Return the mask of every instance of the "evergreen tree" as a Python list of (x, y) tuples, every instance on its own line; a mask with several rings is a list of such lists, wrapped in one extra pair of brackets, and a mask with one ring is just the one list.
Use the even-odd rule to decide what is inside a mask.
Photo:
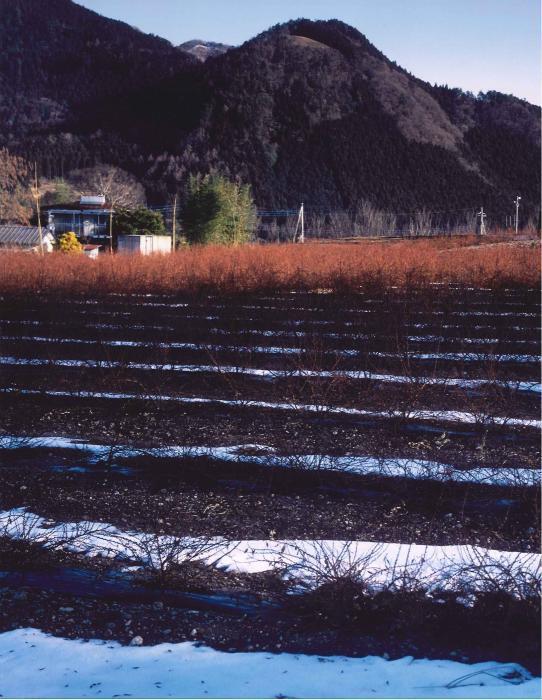
[(256, 221), (256, 211), (249, 186), (230, 181), (221, 175), (190, 177), (188, 197), (183, 210), (182, 219), (183, 228), (188, 241), (194, 244), (227, 244), (232, 245), (248, 242), (252, 237)]
[(167, 233), (162, 214), (148, 209), (144, 207), (138, 207), (131, 209), (120, 209), (115, 212), (113, 216), (113, 229), (114, 235), (125, 234), (144, 234), (167, 235)]

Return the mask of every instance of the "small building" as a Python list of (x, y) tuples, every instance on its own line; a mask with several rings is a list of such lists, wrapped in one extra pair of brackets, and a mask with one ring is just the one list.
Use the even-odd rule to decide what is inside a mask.
[(61, 206), (47, 208), (48, 218), (47, 229), (57, 238), (67, 231), (73, 231), (79, 240), (83, 240), (87, 242), (109, 239), (110, 225), (110, 220), (113, 210), (106, 205), (106, 199), (104, 195), (82, 195), (78, 202)]
[(147, 255), (155, 253), (166, 254), (171, 253), (172, 249), (172, 236), (164, 235), (130, 234), (132, 235), (119, 235), (117, 241), (117, 252), (127, 254), (138, 254)]
[(93, 244), (84, 244), (82, 247), (83, 254), (92, 259), (96, 259), (97, 258), (102, 247), (101, 245)]
[[(0, 225), (0, 248), (5, 249), (40, 252), (40, 237), (38, 227), (9, 224)], [(52, 252), (55, 241), (54, 236), (46, 229), (42, 227), (42, 244), (44, 252)]]

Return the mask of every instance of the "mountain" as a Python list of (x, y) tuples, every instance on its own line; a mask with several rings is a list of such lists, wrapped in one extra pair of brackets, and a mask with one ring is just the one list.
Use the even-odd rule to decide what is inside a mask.
[(181, 50), (193, 56), (202, 62), (213, 56), (221, 55), (233, 47), (221, 43), (199, 40), (196, 39), (185, 42), (177, 47)]
[(0, 111), (4, 136), (11, 136), (26, 132), (34, 126), (50, 128), (66, 123), (79, 107), (86, 107), (109, 96), (122, 94), (131, 89), (154, 83), (170, 76), (191, 61), (186, 55), (177, 51), (166, 40), (145, 34), (121, 22), (107, 19), (68, 0), (0, 0), (0, 91), (2, 96)]
[(138, 159), (143, 158), (146, 148), (133, 142), (127, 129), (126, 136), (100, 128), (100, 115), (116, 102), (127, 103), (131, 95), (151, 93), (155, 85), (173, 79), (197, 61), (181, 52), (164, 39), (146, 34), (122, 22), (107, 19), (68, 0), (0, 0), (0, 145), (32, 162), (37, 161), (40, 173), (46, 176), (64, 175), (72, 169), (88, 166), (100, 161), (111, 162), (123, 161), (132, 169)]
[[(479, 96), (421, 81), (389, 60), (357, 30), (341, 22), (298, 20), (274, 27), (242, 45), (222, 52), (201, 41), (182, 49), (116, 21), (106, 19), (67, 0), (0, 0), (0, 146), (30, 161), (37, 160), (41, 173), (50, 178), (100, 161), (126, 168), (144, 183), (150, 202), (165, 202), (175, 191), (183, 193), (189, 174), (215, 169), (250, 183), (259, 207), (290, 207), (304, 201), (306, 206), (351, 209), (363, 200), (396, 213), (417, 209), (452, 210), (483, 206), (496, 218), (510, 213), (512, 198), (521, 193), (524, 215), (537, 214), (540, 186), (540, 108), (512, 96), (491, 92)], [(201, 44), (209, 54), (204, 61), (191, 54)]]

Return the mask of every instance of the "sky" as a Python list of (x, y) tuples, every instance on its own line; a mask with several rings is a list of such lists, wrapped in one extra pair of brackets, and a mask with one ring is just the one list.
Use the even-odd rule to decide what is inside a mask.
[(541, 13), (539, 0), (76, 0), (80, 4), (105, 16), (122, 20), (143, 31), (164, 37), (176, 45), (193, 38), (238, 45), (275, 24), (302, 17), (313, 19), (339, 19), (357, 28), (383, 53), (416, 76), (431, 83), (445, 84), (474, 92), (496, 90), (541, 104)]

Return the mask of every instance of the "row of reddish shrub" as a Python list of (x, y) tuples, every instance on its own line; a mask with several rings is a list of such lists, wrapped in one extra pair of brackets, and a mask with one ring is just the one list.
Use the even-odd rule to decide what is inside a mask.
[(0, 254), (0, 294), (44, 293), (97, 295), (114, 292), (165, 293), (195, 294), (204, 292), (226, 294), (320, 289), (350, 292), (363, 288), (378, 291), (396, 287), (400, 289), (421, 288), (435, 282), (484, 287), (538, 287), (540, 278), (540, 248), (537, 242), (486, 242), (478, 246), (475, 238), (380, 242), (368, 241), (356, 244), (322, 244), (248, 245), (234, 247), (212, 246), (187, 248), (166, 256), (103, 255), (96, 261), (80, 255), (55, 253), (42, 256), (20, 252), (4, 252)]

